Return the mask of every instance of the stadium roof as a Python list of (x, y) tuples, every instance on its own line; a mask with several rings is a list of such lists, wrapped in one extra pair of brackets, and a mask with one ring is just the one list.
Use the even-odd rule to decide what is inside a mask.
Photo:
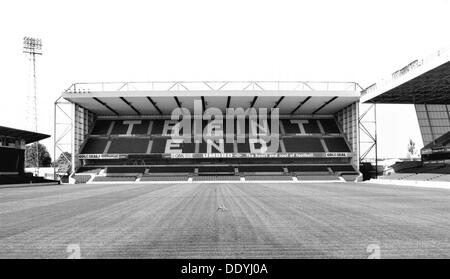
[(80, 83), (74, 84), (62, 94), (62, 98), (79, 105), (99, 115), (157, 115), (170, 114), (175, 107), (184, 107), (193, 111), (193, 100), (201, 100), (204, 110), (211, 107), (215, 107), (224, 110), (229, 107), (234, 108), (240, 107), (244, 109), (251, 107), (260, 108), (280, 108), (280, 114), (332, 114), (353, 103), (359, 101), (361, 89), (357, 83), (351, 82), (310, 82), (290, 81), (286, 82), (274, 81), (255, 81), (241, 82), (219, 81), (215, 82), (207, 81), (203, 82), (132, 82), (110, 83)]
[(399, 70), (393, 73), (387, 78), (376, 83), (362, 91), (361, 102), (372, 103), (412, 104), (435, 104), (450, 103), (450, 49), (444, 49), (425, 59), (416, 60)]
[(0, 136), (3, 136), (16, 139), (20, 139), (24, 140), (26, 144), (27, 144), (39, 141), (50, 137), (49, 135), (38, 133), (23, 130), (0, 126)]

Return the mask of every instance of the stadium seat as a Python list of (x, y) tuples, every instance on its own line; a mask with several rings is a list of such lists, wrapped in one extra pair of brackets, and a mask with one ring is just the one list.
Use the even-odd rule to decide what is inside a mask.
[(250, 153), (250, 147), (248, 143), (248, 142), (244, 143), (237, 143), (237, 152), (240, 153)]
[(148, 148), (149, 143), (149, 139), (143, 138), (116, 138), (118, 139), (113, 139), (109, 148), (108, 153), (111, 154), (121, 154), (142, 153), (146, 153)]
[(115, 167), (107, 167), (106, 170), (106, 175), (109, 176), (136, 176), (140, 174), (144, 173), (147, 168), (145, 167), (119, 167), (121, 166), (117, 167), (113, 166)]
[[(101, 154), (105, 151), (108, 141), (111, 141), (108, 151), (109, 154), (134, 154), (139, 153), (144, 154), (148, 152), (154, 154), (159, 154), (168, 153), (167, 140), (171, 138), (166, 136), (161, 136), (166, 125), (164, 124), (166, 120), (140, 120), (132, 125), (129, 124), (136, 120), (98, 120), (95, 124), (92, 135), (102, 135), (107, 134), (113, 122), (111, 135), (125, 135), (131, 131), (130, 135), (121, 138), (113, 137), (109, 139), (103, 138), (89, 138), (80, 154)], [(293, 120), (285, 119), (281, 120), (287, 134), (299, 134), (304, 131), (307, 134), (320, 134), (321, 132), (317, 121), (325, 125), (327, 133), (340, 133), (335, 120), (333, 119), (322, 119), (318, 120), (312, 119), (302, 120), (300, 121), (308, 121), (301, 124), (302, 130), (296, 122), (301, 120)], [(317, 136), (282, 137), (286, 152), (325, 152), (321, 142), (321, 138)], [(325, 137), (324, 140), (327, 145), (330, 152), (349, 152), (350, 148), (342, 137), (336, 138), (331, 138)], [(224, 143), (224, 153), (249, 153), (253, 150), (250, 146), (247, 134), (246, 143), (237, 143), (237, 151), (232, 143)], [(181, 153), (195, 153), (196, 149), (196, 143), (181, 143), (178, 145), (175, 141), (171, 149), (181, 149)], [(207, 153), (207, 142), (202, 142), (198, 144), (198, 153)], [(151, 125), (151, 138), (133, 137), (134, 135), (141, 136), (147, 133)], [(211, 149), (211, 153), (221, 153), (214, 145)], [(260, 149), (260, 144), (255, 142), (255, 149)], [(207, 126), (207, 121), (203, 121), (203, 126)], [(283, 151), (280, 144), (278, 152)], [(246, 126), (246, 132), (248, 132), (248, 120)], [(151, 145), (151, 150), (148, 150), (149, 144)]]
[(180, 144), (182, 152), (185, 153), (195, 153), (195, 143), (193, 142), (190, 143), (186, 142), (187, 143), (183, 142)]
[(230, 166), (210, 166), (212, 167), (206, 166), (199, 166), (198, 168), (198, 172), (199, 174), (206, 173), (234, 173), (234, 167)]
[(154, 135), (162, 135), (163, 130), (164, 126), (164, 120), (152, 120), (153, 123), (152, 124), (151, 134)]
[(329, 173), (328, 167), (326, 166), (322, 166), (318, 165), (316, 166), (310, 165), (307, 165), (303, 166), (287, 166), (289, 172), (310, 172), (314, 173), (315, 172), (322, 172)]
[(441, 174), (450, 174), (450, 166), (446, 165), (448, 166), (445, 166), (437, 168), (431, 170), (432, 173)]
[(328, 133), (339, 134), (341, 133), (339, 129), (335, 120), (333, 119), (321, 119), (319, 120), (323, 128), (325, 133), (330, 134)]
[(106, 139), (93, 138), (89, 138), (84, 146), (81, 151), (80, 154), (103, 154), (105, 150), (108, 140)]
[(152, 141), (151, 153), (158, 154), (164, 153), (165, 151), (167, 138), (154, 138)]
[(151, 166), (149, 169), (149, 173), (144, 175), (150, 175), (154, 173), (158, 173), (158, 174), (162, 173), (166, 173), (170, 174), (175, 173), (193, 173), (195, 168), (196, 167), (183, 166), (179, 166), (173, 165), (175, 166)]
[(284, 173), (282, 166), (273, 166), (259, 165), (256, 165), (252, 166), (240, 166), (238, 167), (239, 173)]
[(324, 150), (319, 138), (305, 137), (293, 137), (291, 138), (283, 138), (282, 140), (286, 149), (286, 152), (324, 152)]
[(446, 170), (447, 165), (445, 164), (422, 164), (415, 167), (405, 168), (400, 169), (402, 170), (397, 170), (398, 173), (440, 173), (441, 170), (445, 172)]
[(82, 166), (84, 167), (80, 167), (76, 172), (77, 173), (81, 173), (98, 174), (102, 169), (103, 168), (94, 167), (90, 167)]
[(105, 135), (107, 134), (109, 129), (112, 122), (111, 120), (97, 120), (94, 125), (94, 127), (92, 131), (91, 132), (92, 135)]
[[(285, 133), (288, 134), (320, 134), (321, 132), (317, 123), (317, 120), (313, 119), (305, 120), (298, 120), (292, 119), (294, 120), (283, 119), (281, 121), (284, 128)], [(303, 126), (304, 132), (301, 131), (299, 125)], [(298, 121), (303, 121), (299, 123), (301, 124), (297, 124)]]
[(149, 126), (150, 121), (148, 120), (119, 120), (115, 121), (114, 126), (111, 132), (111, 135), (123, 135), (127, 134), (129, 127), (133, 127), (129, 134), (136, 135), (143, 135), (147, 134)]
[(337, 138), (324, 138), (325, 143), (330, 153), (331, 152), (350, 152), (350, 149), (347, 144), (344, 138), (340, 137), (335, 137)]
[[(166, 122), (171, 120), (149, 120), (127, 119), (123, 119), (121, 120), (97, 120), (91, 133), (93, 135), (106, 135), (111, 127), (111, 123), (115, 122), (111, 131), (111, 135), (123, 135), (127, 134), (128, 129), (130, 126), (130, 122), (139, 121), (142, 123), (133, 123), (132, 129), (130, 135), (146, 135), (151, 124), (151, 134), (158, 136), (162, 135)], [(286, 134), (299, 134), (303, 133), (310, 134), (320, 134), (321, 132), (317, 121), (320, 121), (324, 127), (325, 133), (341, 133), (334, 119), (324, 119), (318, 120), (314, 119), (302, 119), (300, 124), (303, 128), (304, 132), (301, 131), (299, 124), (297, 124), (298, 119), (282, 119), (280, 124), (283, 126)], [(224, 133), (230, 132), (235, 134), (238, 133), (237, 126), (239, 125), (235, 121), (234, 126), (234, 131), (228, 131), (225, 123), (222, 128)], [(244, 131), (247, 136), (250, 132), (250, 122), (247, 118), (245, 121), (245, 127)], [(208, 124), (208, 121), (202, 121), (202, 129), (205, 129)], [(267, 118), (267, 124), (270, 132), (271, 128), (271, 120)], [(258, 126), (258, 132), (263, 132)]]

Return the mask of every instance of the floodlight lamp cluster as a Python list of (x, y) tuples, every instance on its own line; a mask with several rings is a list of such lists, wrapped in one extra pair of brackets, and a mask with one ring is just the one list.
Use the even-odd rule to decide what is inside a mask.
[(23, 51), (24, 53), (37, 54), (42, 54), (42, 40), (38, 38), (26, 37), (24, 37), (23, 40)]

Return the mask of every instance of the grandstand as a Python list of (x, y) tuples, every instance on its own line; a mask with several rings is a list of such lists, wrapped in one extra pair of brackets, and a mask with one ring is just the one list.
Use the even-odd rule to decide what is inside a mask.
[[(264, 180), (287, 181), (353, 181), (359, 177), (358, 122), (358, 105), (360, 89), (356, 83), (310, 82), (151, 82), (147, 83), (102, 83), (74, 84), (62, 94), (62, 98), (70, 102), (74, 107), (71, 124), (73, 131), (72, 182), (78, 183), (115, 182), (183, 181), (255, 181)], [(184, 109), (193, 115), (188, 124), (196, 131), (213, 131), (202, 139), (190, 134), (179, 139), (174, 138), (175, 132), (185, 132), (176, 128), (181, 121), (170, 117), (175, 109)], [(232, 115), (233, 126), (228, 126), (226, 113), (230, 109), (247, 111), (242, 120)], [(278, 144), (275, 150), (267, 151), (270, 144), (261, 138), (260, 134), (276, 136)], [(212, 110), (225, 114), (224, 123), (218, 123), (216, 118), (208, 118), (205, 113)], [(261, 108), (277, 109), (278, 115), (270, 114), (261, 121)], [(260, 120), (254, 121), (247, 112), (254, 108)], [(195, 107), (196, 102), (202, 107), (200, 113)]]
[(25, 173), (25, 153), (26, 145), (49, 137), (51, 136), (48, 135), (37, 133), (6, 127), (0, 126), (0, 186), (5, 187), (11, 185), (19, 186), (17, 185), (44, 184), (57, 184), (57, 181), (48, 180), (41, 177), (33, 176), (33, 173)]
[(402, 104), (411, 104), (415, 106), (424, 146), (421, 150), (421, 161), (399, 162), (392, 166), (395, 173), (380, 178), (384, 180), (413, 181), (450, 182), (450, 82), (450, 52), (447, 48), (424, 59), (416, 60), (382, 80), (362, 91), (361, 103)]
[(449, 131), (423, 147), (421, 150), (421, 156), (424, 162), (431, 163), (450, 163), (450, 131)]

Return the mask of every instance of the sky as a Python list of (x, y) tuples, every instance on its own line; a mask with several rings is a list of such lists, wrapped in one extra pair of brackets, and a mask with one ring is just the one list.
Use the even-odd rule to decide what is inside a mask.
[[(22, 40), (25, 35), (43, 39), (43, 56), (38, 58), (38, 128), (41, 133), (53, 134), (53, 103), (67, 87), (77, 82), (112, 81), (239, 80), (355, 81), (366, 87), (418, 58), (425, 57), (450, 44), (450, 0), (406, 1), (316, 0), (312, 1), (262, 0), (246, 0), (132, 1), (22, 1), (18, 0), (0, 2), (0, 125), (26, 129), (31, 129), (27, 116), (26, 96), (30, 93), (30, 76), (28, 60), (22, 52)], [(414, 109), (411, 105), (379, 105), (377, 111), (379, 157), (405, 157), (409, 137), (421, 147), (422, 141)], [(53, 152), (53, 139), (42, 141)]]

